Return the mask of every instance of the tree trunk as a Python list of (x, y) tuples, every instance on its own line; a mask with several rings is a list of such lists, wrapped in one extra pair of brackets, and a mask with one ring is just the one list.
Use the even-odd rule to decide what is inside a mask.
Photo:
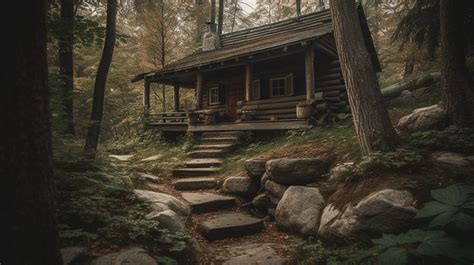
[(364, 41), (356, 7), (356, 5), (353, 1), (341, 0), (330, 0), (330, 8), (337, 48), (342, 71), (345, 82), (347, 86), (347, 91), (353, 116), (353, 120), (362, 154), (366, 155), (372, 152), (390, 150), (396, 146), (398, 138), (389, 118), (388, 113), (384, 105), (378, 82), (372, 62)]
[(105, 89), (107, 77), (113, 54), (116, 36), (116, 30), (117, 0), (107, 0), (107, 14), (105, 42), (101, 59), (97, 72), (94, 89), (93, 103), (91, 115), (91, 124), (88, 130), (85, 147), (85, 152), (93, 158), (95, 158), (98, 142), (103, 113), (103, 108)]
[[(14, 59), (10, 66), (15, 72), (11, 74), (2, 75), (2, 84), (6, 85), (7, 91), (2, 97), (5, 119), (2, 119), (2, 129), (7, 138), (2, 140), (0, 147), (0, 174), (3, 180), (2, 185), (5, 188), (9, 187), (10, 191), (4, 189), (5, 198), (2, 202), (3, 227), (9, 234), (2, 232), (2, 253), (1, 264), (46, 264), (57, 265), (62, 264), (59, 248), (59, 243), (57, 230), (55, 194), (52, 160), (51, 128), (49, 102), (47, 53), (46, 38), (47, 34), (46, 23), (47, 0), (37, 0), (19, 4), (13, 8), (9, 9), (9, 27), (13, 28), (11, 38), (12, 48), (8, 49)], [(3, 185), (11, 180), (11, 185)], [(8, 55), (2, 59), (9, 59)], [(3, 128), (4, 123), (9, 124)], [(4, 83), (4, 77), (8, 83)]]
[(455, 1), (449, 0), (441, 0), (440, 5), (440, 31), (441, 53), (441, 84), (444, 97), (444, 103), (450, 119), (453, 124), (460, 127), (472, 126), (474, 122), (474, 99), (471, 81), (466, 63), (466, 56), (467, 42), (466, 38), (467, 32), (464, 24), (465, 12), (467, 4), (467, 0), (459, 0)]
[(64, 133), (72, 135), (75, 135), (73, 116), (73, 43), (74, 39), (73, 34), (74, 10), (74, 5), (73, 0), (61, 0), (61, 9), (60, 13), (61, 17), (61, 34), (59, 40), (59, 67), (60, 79), (63, 86), (62, 95), (63, 122), (65, 123)]

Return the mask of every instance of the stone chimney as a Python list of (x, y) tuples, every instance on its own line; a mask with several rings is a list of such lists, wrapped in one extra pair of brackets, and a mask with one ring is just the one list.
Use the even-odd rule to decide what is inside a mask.
[(208, 27), (208, 31), (203, 35), (203, 41), (202, 50), (205, 51), (209, 51), (213, 50), (218, 49), (221, 47), (220, 39), (216, 29), (217, 27), (216, 23), (212, 22), (207, 22)]

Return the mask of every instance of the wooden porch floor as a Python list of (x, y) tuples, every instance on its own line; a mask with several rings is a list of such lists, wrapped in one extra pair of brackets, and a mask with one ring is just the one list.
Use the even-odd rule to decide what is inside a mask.
[(308, 129), (312, 127), (307, 120), (303, 119), (287, 119), (289, 120), (266, 121), (252, 121), (237, 123), (232, 122), (213, 124), (215, 125), (193, 125), (189, 126), (184, 123), (148, 123), (148, 126), (155, 128), (162, 131), (179, 132), (183, 132), (187, 131), (194, 132), (201, 132), (224, 131), (244, 131), (267, 130), (280, 130), (303, 129)]

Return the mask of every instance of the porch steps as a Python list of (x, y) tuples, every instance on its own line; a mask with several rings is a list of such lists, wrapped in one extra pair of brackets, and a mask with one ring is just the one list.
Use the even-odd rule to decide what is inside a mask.
[(235, 144), (235, 143), (238, 139), (238, 137), (228, 136), (230, 137), (205, 137), (201, 138), (201, 144), (228, 144), (230, 143)]
[(217, 167), (221, 166), (223, 162), (221, 159), (209, 158), (202, 158), (200, 159), (195, 159), (189, 160), (184, 163), (184, 167), (189, 168), (200, 168), (213, 167)]
[(172, 173), (174, 177), (198, 177), (209, 176), (215, 174), (219, 172), (219, 168), (213, 168), (209, 167), (211, 168), (180, 168), (174, 169)]
[(188, 155), (189, 157), (194, 158), (215, 158), (220, 157), (224, 154), (226, 150), (222, 149), (204, 149), (202, 150), (198, 150), (189, 152)]
[(217, 149), (229, 149), (233, 147), (235, 145), (230, 143), (228, 144), (204, 144), (198, 145), (194, 147), (194, 150), (200, 150)]

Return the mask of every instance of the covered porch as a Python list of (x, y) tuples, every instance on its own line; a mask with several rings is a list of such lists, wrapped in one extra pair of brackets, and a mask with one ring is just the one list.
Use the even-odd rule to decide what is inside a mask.
[[(326, 35), (323, 40), (304, 41), (263, 52), (254, 53), (198, 66), (193, 69), (187, 69), (178, 71), (154, 73), (144, 76), (144, 107), (148, 125), (163, 131), (223, 131), (246, 130), (278, 130), (303, 129), (311, 127), (310, 114), (298, 110), (298, 106), (312, 105), (324, 113), (328, 107), (324, 98), (331, 95), (333, 100), (338, 102), (345, 97), (345, 88), (334, 46), (330, 45), (332, 36)], [(150, 83), (164, 84), (173, 87), (173, 111), (161, 113), (150, 113)], [(180, 93), (182, 89), (193, 89), (196, 96), (195, 109), (185, 112), (180, 110)], [(281, 87), (275, 86), (277, 82), (286, 83)]]

